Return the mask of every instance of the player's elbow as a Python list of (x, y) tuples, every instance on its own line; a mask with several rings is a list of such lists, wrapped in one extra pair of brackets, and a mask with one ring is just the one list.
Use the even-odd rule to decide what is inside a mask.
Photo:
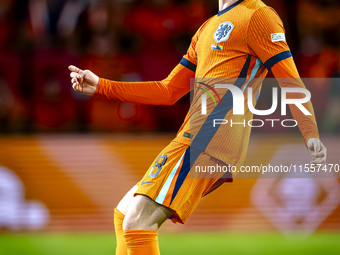
[(161, 105), (167, 106), (171, 106), (176, 102), (166, 102)]
[(177, 88), (173, 82), (169, 82), (167, 79), (163, 79), (165, 80), (162, 80), (160, 84), (161, 84), (163, 92), (162, 103), (160, 104), (169, 106), (175, 104), (183, 95), (187, 93), (187, 91), (182, 88), (178, 87)]
[(163, 97), (159, 97), (159, 104), (163, 105), (170, 106), (174, 104), (178, 101), (179, 98), (177, 94), (172, 90), (168, 90), (167, 93), (165, 93), (164, 92)]
[(173, 105), (178, 101), (180, 97), (174, 93), (171, 93), (168, 97), (168, 98), (165, 105), (169, 106)]

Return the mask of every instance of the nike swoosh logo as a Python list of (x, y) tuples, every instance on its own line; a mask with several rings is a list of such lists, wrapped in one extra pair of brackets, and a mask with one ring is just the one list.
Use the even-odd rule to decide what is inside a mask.
[(142, 185), (150, 183), (154, 183), (154, 181), (150, 181), (146, 182), (142, 181), (141, 184)]

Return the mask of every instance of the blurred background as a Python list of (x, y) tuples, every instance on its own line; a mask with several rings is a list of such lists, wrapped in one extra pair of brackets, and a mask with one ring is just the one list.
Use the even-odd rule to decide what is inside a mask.
[[(67, 66), (72, 64), (84, 69), (89, 69), (101, 77), (123, 81), (163, 80), (179, 62), (189, 46), (191, 38), (202, 23), (218, 11), (217, 0), (0, 0), (0, 254), (114, 254), (113, 210), (120, 199), (143, 175), (158, 153), (172, 140), (183, 121), (190, 104), (190, 96), (186, 95), (173, 106), (151, 106), (126, 103), (81, 95), (72, 90)], [(208, 246), (210, 254), (224, 254), (227, 248), (234, 254), (272, 254), (272, 248), (279, 249), (281, 253), (318, 254), (339, 254), (340, 202), (339, 174), (334, 171), (334, 178), (322, 179), (238, 179), (232, 184), (227, 184), (204, 198), (185, 226), (165, 223), (160, 237), (162, 254), (202, 254)], [(276, 10), (284, 22), (288, 42), (302, 78), (327, 78), (308, 83), (322, 139), (330, 154), (329, 161), (339, 165), (338, 152), (340, 148), (340, 85), (339, 81), (340, 73), (340, 4), (338, 0), (263, 0)], [(291, 163), (302, 164), (309, 162), (298, 129), (254, 129), (246, 164), (279, 164), (282, 159), (278, 155), (292, 155)], [(271, 104), (271, 89), (264, 89), (257, 107), (267, 109)], [(254, 246), (247, 248), (242, 245), (245, 239), (254, 241)], [(288, 239), (298, 234), (301, 239)]]

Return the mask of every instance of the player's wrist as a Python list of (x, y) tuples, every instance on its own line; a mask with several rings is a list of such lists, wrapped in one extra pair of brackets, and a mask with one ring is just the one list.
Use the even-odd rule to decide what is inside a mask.
[(94, 95), (98, 95), (103, 96), (103, 92), (105, 87), (108, 80), (100, 77), (98, 76), (96, 76), (95, 86), (95, 90)]
[(309, 135), (304, 138), (306, 147), (308, 147), (308, 143), (313, 140), (310, 139), (316, 139), (320, 140), (319, 134), (311, 134)]

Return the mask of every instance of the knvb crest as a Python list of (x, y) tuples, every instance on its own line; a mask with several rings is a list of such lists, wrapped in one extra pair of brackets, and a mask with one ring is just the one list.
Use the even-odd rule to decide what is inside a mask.
[(215, 32), (213, 36), (216, 43), (221, 43), (219, 42), (227, 41), (229, 38), (231, 33), (234, 28), (234, 26), (231, 22), (227, 21), (222, 23), (221, 23), (218, 28)]

